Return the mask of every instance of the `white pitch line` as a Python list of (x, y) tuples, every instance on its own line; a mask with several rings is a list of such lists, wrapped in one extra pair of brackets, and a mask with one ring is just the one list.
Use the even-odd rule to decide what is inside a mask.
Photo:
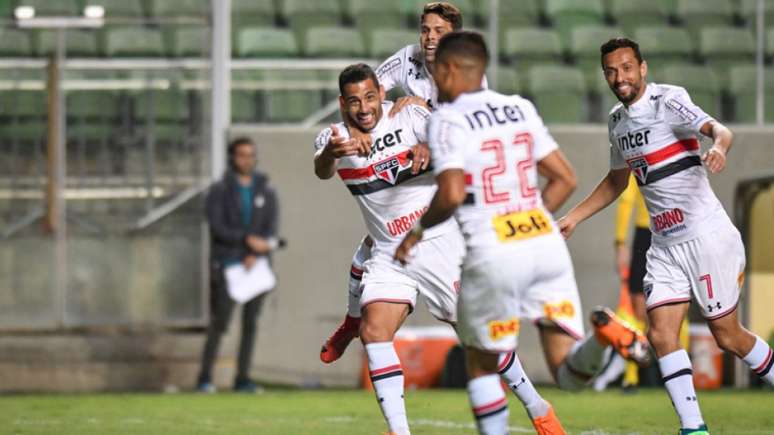
[[(436, 427), (454, 429), (466, 429), (475, 430), (477, 426), (473, 423), (462, 423), (443, 420), (423, 419), (410, 420), (411, 425)], [(534, 433), (534, 429), (515, 426), (509, 426), (508, 430), (512, 432), (525, 433)]]

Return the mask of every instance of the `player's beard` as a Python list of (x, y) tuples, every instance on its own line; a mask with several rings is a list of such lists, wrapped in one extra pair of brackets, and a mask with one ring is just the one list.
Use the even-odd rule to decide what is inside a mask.
[(629, 93), (625, 95), (621, 94), (618, 89), (618, 85), (614, 86), (612, 90), (616, 96), (619, 101), (625, 104), (628, 104), (635, 100), (640, 93), (643, 85), (643, 80), (637, 83), (625, 81), (621, 83), (627, 85), (631, 88)]

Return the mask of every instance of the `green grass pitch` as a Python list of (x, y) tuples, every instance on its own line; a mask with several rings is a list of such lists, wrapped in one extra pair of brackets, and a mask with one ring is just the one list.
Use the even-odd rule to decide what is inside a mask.
[[(262, 395), (246, 395), (223, 393), (213, 395), (177, 394), (23, 395), (0, 396), (0, 434), (79, 434), (177, 434), (326, 435), (383, 434), (386, 428), (372, 393), (358, 390), (318, 390), (314, 391), (270, 389)], [(551, 388), (540, 388), (546, 398), (552, 402), (569, 433), (589, 435), (618, 434), (676, 434), (678, 422), (665, 391), (661, 389), (643, 389), (632, 395), (622, 395), (619, 391), (570, 393)], [(741, 391), (726, 390), (714, 392), (700, 392), (699, 400), (711, 433), (735, 435), (774, 434), (774, 390)], [(476, 434), (464, 390), (424, 390), (406, 392), (407, 406), (413, 435), (446, 434)], [(512, 434), (533, 433), (531, 425), (519, 402), (510, 395), (510, 426)]]

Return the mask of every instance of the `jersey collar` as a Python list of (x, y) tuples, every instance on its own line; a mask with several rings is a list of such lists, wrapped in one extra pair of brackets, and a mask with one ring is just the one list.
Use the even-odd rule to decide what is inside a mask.
[(630, 117), (634, 117), (649, 112), (650, 106), (650, 97), (653, 92), (653, 87), (650, 83), (646, 82), (646, 87), (645, 91), (638, 101), (628, 107), (624, 106), (625, 109)]

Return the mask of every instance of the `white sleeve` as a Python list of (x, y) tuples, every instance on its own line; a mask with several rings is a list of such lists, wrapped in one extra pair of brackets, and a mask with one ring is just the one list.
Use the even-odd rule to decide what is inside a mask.
[(427, 131), (428, 129), (428, 123), (431, 113), (424, 107), (412, 104), (403, 110), (408, 110), (410, 124), (413, 132), (419, 142), (428, 142), (428, 137)]
[(524, 116), (529, 122), (532, 127), (531, 131), (533, 138), (533, 153), (534, 159), (537, 163), (559, 147), (554, 138), (552, 137), (533, 104), (529, 100), (521, 99), (517, 106), (522, 108), (524, 112)]
[[(329, 142), (333, 133), (331, 127), (326, 127), (319, 133), (315, 139), (313, 146), (315, 150), (315, 155), (321, 153), (324, 148)], [(340, 135), (344, 137), (349, 137), (348, 131), (343, 123), (339, 123), (335, 125), (338, 129)]]
[(434, 174), (437, 175), (448, 169), (464, 169), (464, 147), (468, 140), (469, 134), (462, 121), (452, 113), (443, 109), (434, 112), (430, 119), (428, 130), (428, 141), (430, 149)]
[(699, 134), (701, 128), (706, 122), (714, 120), (698, 106), (693, 103), (685, 89), (678, 88), (666, 94), (664, 98), (665, 110), (665, 120), (670, 126), (691, 131), (696, 134)]
[(384, 87), (385, 91), (388, 91), (394, 88), (402, 85), (401, 78), (403, 67), (403, 51), (406, 49), (402, 49), (387, 59), (377, 68), (375, 72), (380, 85)]
[(629, 167), (624, 158), (619, 148), (612, 142), (610, 142), (610, 169), (613, 170), (625, 169)]

